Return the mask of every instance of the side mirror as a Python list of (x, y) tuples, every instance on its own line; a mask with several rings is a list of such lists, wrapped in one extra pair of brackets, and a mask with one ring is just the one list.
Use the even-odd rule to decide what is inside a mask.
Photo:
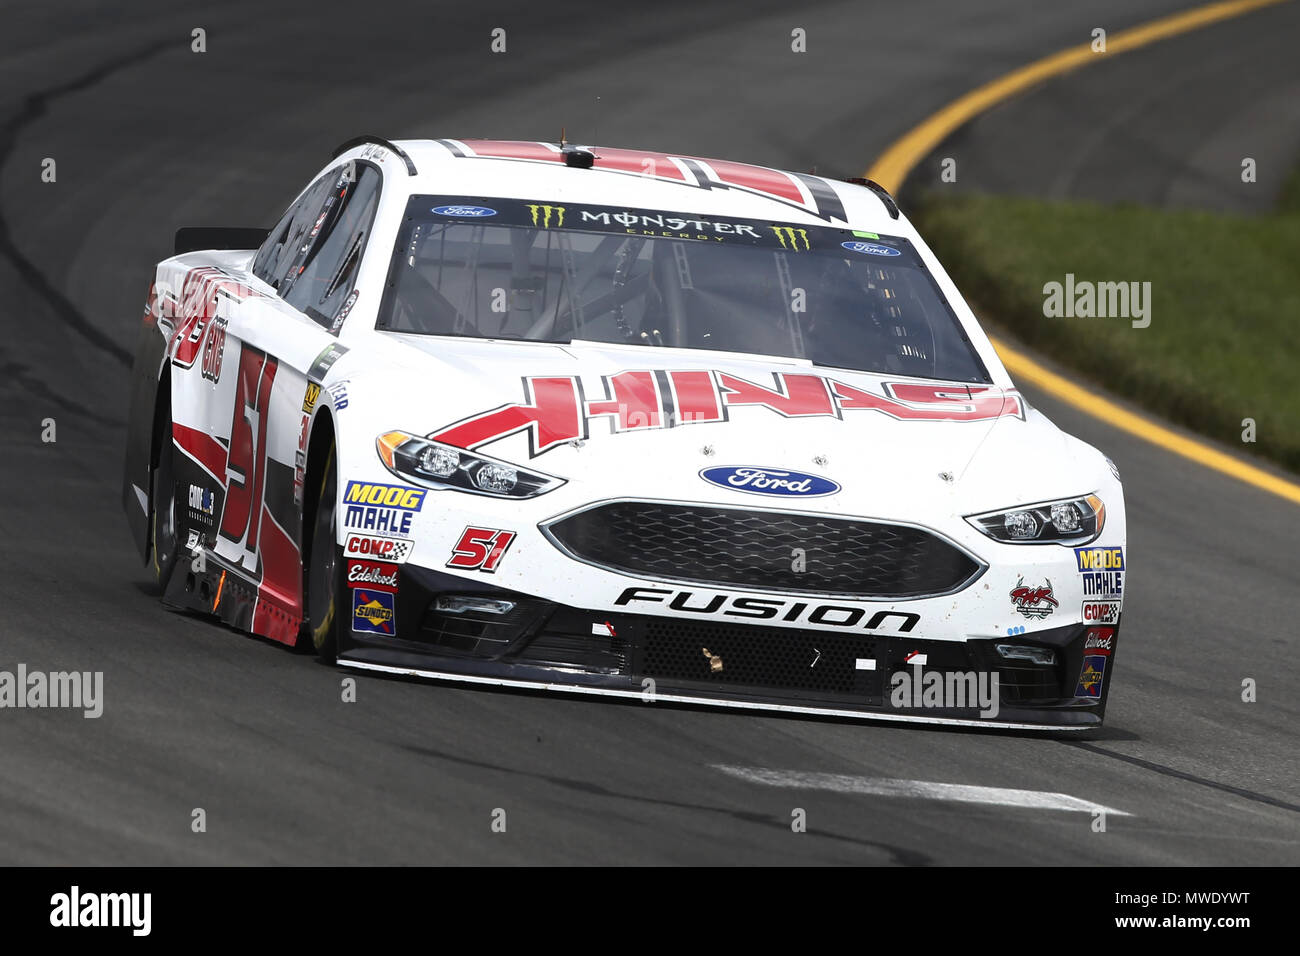
[(214, 249), (225, 250), (244, 250), (259, 248), (269, 234), (270, 229), (227, 227), (187, 227), (178, 229), (175, 235), (174, 254), (178, 255), (189, 252)]

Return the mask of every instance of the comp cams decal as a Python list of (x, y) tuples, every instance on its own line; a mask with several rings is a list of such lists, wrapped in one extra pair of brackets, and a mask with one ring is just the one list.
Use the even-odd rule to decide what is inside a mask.
[(1084, 601), (1081, 608), (1082, 623), (1089, 624), (1113, 625), (1118, 623), (1121, 606), (1118, 601)]
[(604, 398), (586, 399), (580, 376), (536, 376), (523, 379), (524, 402), (504, 405), (455, 422), (429, 434), (429, 439), (470, 450), (522, 431), (528, 435), (531, 458), (571, 441), (588, 439), (591, 422), (607, 420), (614, 433), (728, 421), (732, 409), (755, 405), (786, 418), (843, 417), (844, 413), (865, 410), (883, 413), (900, 420), (962, 422), (990, 420), (1006, 416), (1023, 417), (1023, 405), (1017, 393), (988, 386), (888, 383), (877, 393), (815, 374), (773, 372), (771, 386), (719, 371), (691, 370), (640, 370), (602, 376)]
[(346, 557), (365, 557), (397, 564), (405, 563), (413, 547), (412, 540), (368, 534), (348, 533), (344, 539), (344, 553)]

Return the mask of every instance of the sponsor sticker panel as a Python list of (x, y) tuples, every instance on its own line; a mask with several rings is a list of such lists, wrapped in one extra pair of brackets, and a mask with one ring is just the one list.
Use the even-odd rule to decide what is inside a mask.
[(370, 560), (349, 560), (347, 566), (347, 583), (350, 588), (368, 588), (374, 590), (395, 593), (398, 589), (399, 566), (395, 563)]
[(1009, 593), (1013, 609), (1026, 618), (1040, 620), (1050, 616), (1059, 606), (1059, 602), (1054, 596), (1051, 579), (1044, 579), (1044, 583), (1036, 585), (1026, 585), (1024, 577), (1020, 575), (1016, 586)]
[(395, 597), (393, 593), (370, 588), (357, 588), (352, 591), (353, 598), (352, 631), (359, 633), (365, 633), (394, 636), (396, 626)]
[(1075, 698), (1101, 699), (1106, 667), (1114, 648), (1115, 630), (1110, 627), (1097, 627), (1088, 629), (1085, 635), (1084, 646), (1084, 655), (1075, 691)]
[(1074, 549), (1084, 597), (1092, 601), (1105, 601), (1122, 602), (1125, 567), (1124, 549), (1120, 547), (1083, 547)]
[(397, 564), (404, 564), (409, 557), (413, 548), (412, 540), (377, 535), (356, 533), (346, 535), (344, 541), (344, 552), (346, 557), (367, 558)]

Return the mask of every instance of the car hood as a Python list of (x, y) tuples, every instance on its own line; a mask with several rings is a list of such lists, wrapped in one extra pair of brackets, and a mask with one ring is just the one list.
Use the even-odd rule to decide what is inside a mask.
[[(972, 407), (966, 386), (814, 366), (802, 361), (734, 353), (575, 342), (563, 344), (492, 341), (388, 333), (390, 356), (379, 373), (352, 376), (353, 403), (373, 389), (383, 416), (373, 418), (377, 432), (399, 429), (455, 444), (566, 480), (567, 495), (585, 500), (624, 497), (698, 501), (932, 521), (937, 511), (966, 514), (1087, 491), (1099, 456), (1026, 405), (1017, 391), (987, 388)], [(733, 402), (740, 397), (725, 388), (739, 380), (772, 391), (771, 404), (726, 404), (721, 421), (676, 421), (664, 408), (675, 399), (671, 372), (689, 372), (723, 386), (722, 393)], [(701, 479), (701, 470), (730, 467), (782, 470), (830, 479), (841, 489), (825, 496), (762, 495)], [(558, 419), (575, 426), (544, 436), (529, 424), (530, 410), (540, 402), (537, 378), (574, 382), (576, 403), (587, 415)], [(622, 373), (650, 374), (659, 385), (650, 391), (659, 416), (646, 416), (641, 402), (620, 423), (618, 377)], [(856, 396), (856, 402), (831, 399), (783, 409), (779, 393), (793, 375), (804, 389), (814, 377), (824, 380), (829, 393)], [(946, 386), (944, 403), (902, 399)]]

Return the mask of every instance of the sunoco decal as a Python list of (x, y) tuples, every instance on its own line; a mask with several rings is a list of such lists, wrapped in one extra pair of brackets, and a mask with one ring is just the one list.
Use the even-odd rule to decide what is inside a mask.
[(1100, 655), (1085, 655), (1075, 693), (1075, 697), (1096, 699), (1100, 698), (1107, 657)]
[(392, 593), (370, 589), (353, 589), (353, 610), (352, 631), (360, 633), (371, 633), (391, 636), (395, 634), (395, 599)]
[(1083, 650), (1084, 656), (1075, 693), (1076, 698), (1100, 699), (1106, 665), (1114, 649), (1115, 629), (1107, 627), (1090, 628), (1086, 633)]

